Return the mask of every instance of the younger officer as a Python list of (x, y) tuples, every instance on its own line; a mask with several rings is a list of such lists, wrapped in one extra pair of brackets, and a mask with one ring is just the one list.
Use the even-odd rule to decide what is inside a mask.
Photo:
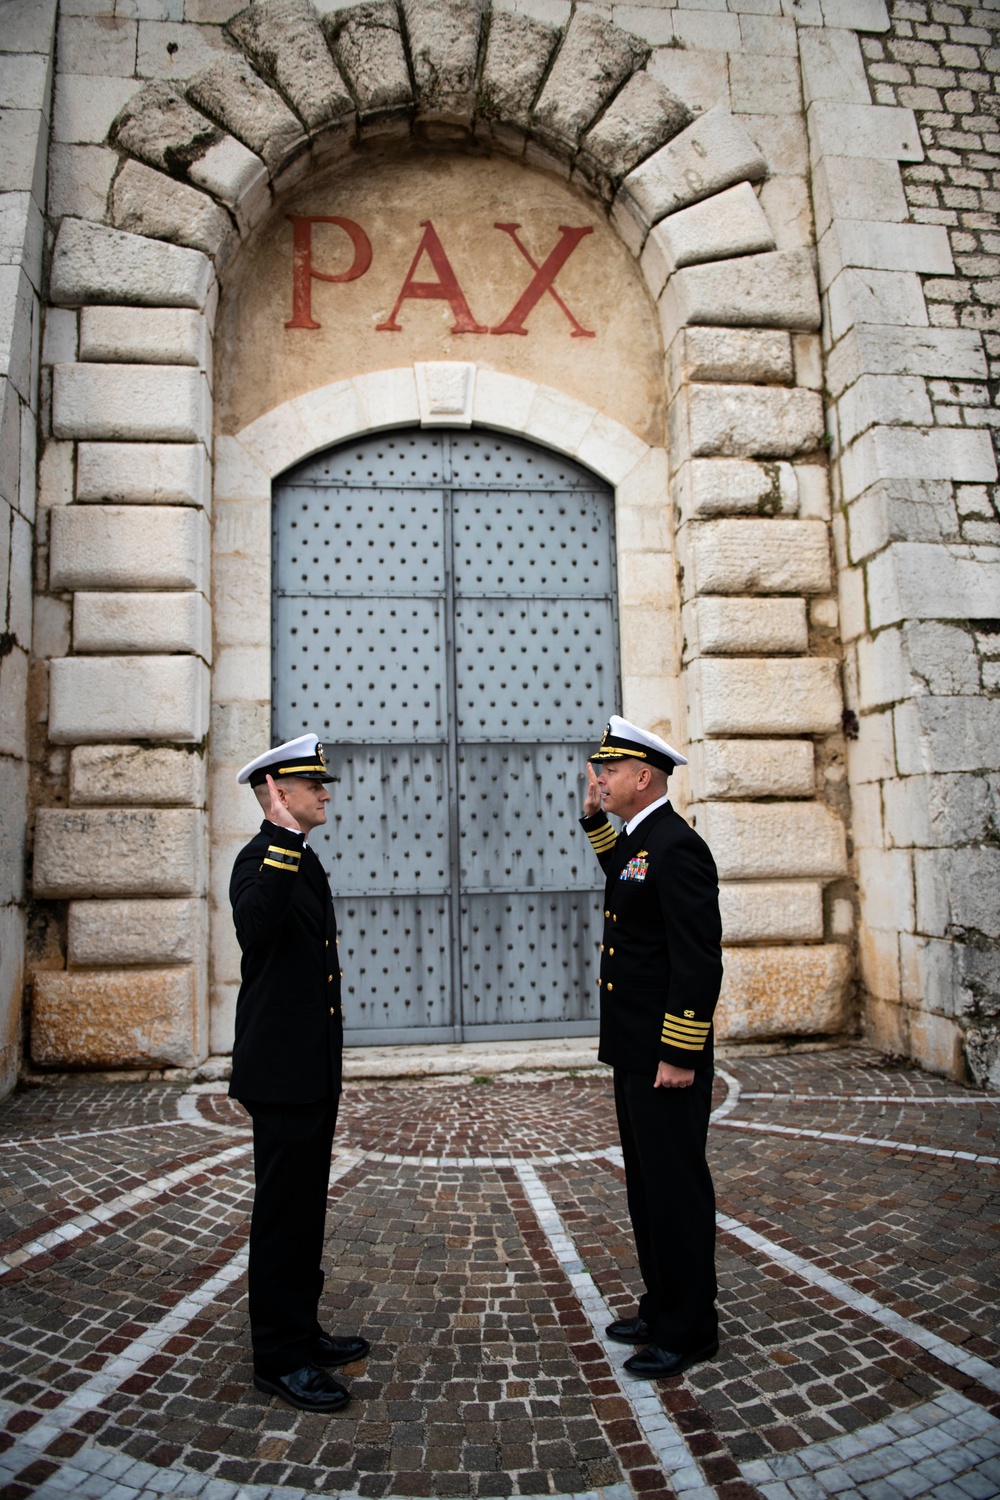
[(237, 1003), (230, 1094), (245, 1106), (253, 1122), (255, 1190), (249, 1245), (249, 1303), (255, 1386), (307, 1411), (329, 1413), (347, 1404), (350, 1394), (327, 1370), (362, 1358), (370, 1347), (363, 1337), (331, 1337), (319, 1327), (318, 1305), (324, 1277), (320, 1270), (332, 1145), (341, 1088), (342, 1030), (336, 920), (327, 876), (306, 838), (325, 821), (329, 777), (317, 736), (309, 733), (258, 756), (238, 773), (237, 782), (251, 785), (266, 816), (259, 833), (237, 856), (229, 890), (242, 954), (242, 982)]
[[(714, 1191), (705, 1153), (713, 1077), (712, 1018), (722, 978), (721, 934), (716, 867), (706, 844), (669, 805), (668, 776), (685, 758), (657, 736), (613, 715), (598, 749), (590, 759), (582, 824), (606, 874), (600, 973), (600, 1060), (613, 1066), (617, 1116), (624, 1159), (628, 1204), (645, 1291), (635, 1317), (614, 1321), (606, 1332), (617, 1341), (646, 1346), (624, 1363), (627, 1371), (648, 1378), (674, 1375), (717, 1353)], [(617, 836), (607, 812), (625, 820)]]

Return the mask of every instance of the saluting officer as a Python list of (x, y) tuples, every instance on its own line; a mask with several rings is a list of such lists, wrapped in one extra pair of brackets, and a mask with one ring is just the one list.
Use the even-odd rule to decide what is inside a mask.
[(323, 1332), (317, 1316), (323, 1281), (321, 1262), (331, 1154), (341, 1088), (343, 1035), (335, 912), (327, 875), (307, 839), (326, 819), (328, 773), (317, 737), (309, 733), (259, 755), (238, 773), (237, 782), (251, 786), (265, 815), (260, 831), (237, 855), (229, 889), (242, 956), (242, 982), (237, 1003), (230, 1093), (249, 1111), (253, 1126), (255, 1189), (249, 1244), (249, 1305), (255, 1386), (307, 1411), (330, 1413), (348, 1404), (349, 1391), (327, 1371), (363, 1357), (370, 1347), (362, 1336), (334, 1337)]
[[(606, 875), (600, 973), (600, 1060), (613, 1066), (616, 1107), (626, 1175), (627, 1199), (645, 1291), (634, 1317), (613, 1321), (606, 1334), (621, 1342), (646, 1346), (625, 1362), (626, 1371), (648, 1378), (674, 1375), (717, 1353), (714, 1190), (705, 1154), (713, 1078), (712, 1019), (722, 978), (721, 933), (716, 866), (706, 844), (669, 804), (668, 776), (687, 760), (660, 738), (615, 715), (588, 765), (583, 826)], [(618, 835), (607, 816), (609, 812), (625, 821)]]

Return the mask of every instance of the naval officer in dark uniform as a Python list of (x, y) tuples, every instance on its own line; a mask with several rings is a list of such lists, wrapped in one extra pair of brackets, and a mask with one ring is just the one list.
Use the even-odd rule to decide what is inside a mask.
[(230, 1095), (243, 1103), (253, 1122), (255, 1193), (249, 1241), (249, 1304), (255, 1387), (306, 1411), (330, 1413), (348, 1404), (349, 1392), (328, 1371), (363, 1357), (370, 1347), (361, 1336), (335, 1337), (323, 1332), (317, 1316), (323, 1280), (321, 1265), (330, 1162), (341, 1087), (343, 1037), (336, 921), (328, 878), (307, 837), (326, 820), (329, 777), (317, 736), (308, 734), (263, 753), (239, 772), (237, 782), (251, 785), (265, 814), (259, 833), (238, 853), (229, 890), (242, 956), (242, 982), (237, 1003)]
[[(613, 1340), (644, 1346), (624, 1363), (630, 1374), (650, 1378), (675, 1375), (717, 1353), (714, 1190), (705, 1155), (713, 1076), (712, 1018), (722, 979), (721, 932), (716, 865), (705, 843), (669, 804), (667, 780), (675, 765), (688, 763), (661, 738), (613, 715), (598, 749), (590, 759), (582, 825), (606, 875), (600, 973), (600, 1060), (613, 1066), (616, 1108), (625, 1167), (628, 1205), (645, 1289), (635, 1316), (614, 1321), (606, 1331)], [(625, 820), (617, 835), (607, 812)]]

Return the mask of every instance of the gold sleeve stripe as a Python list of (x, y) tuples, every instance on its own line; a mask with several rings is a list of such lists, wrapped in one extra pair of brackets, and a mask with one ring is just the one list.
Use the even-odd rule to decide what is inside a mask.
[(664, 1017), (664, 1026), (670, 1025), (697, 1034), (706, 1035), (711, 1026), (711, 1021), (701, 1022), (692, 1018), (675, 1016), (667, 1012)]
[(268, 846), (268, 853), (277, 855), (287, 859), (300, 860), (302, 851), (289, 849), (277, 846)]
[(587, 830), (587, 836), (595, 852), (600, 853), (605, 852), (614, 847), (617, 841), (617, 835), (612, 824), (606, 821), (603, 825), (591, 830)]
[(704, 1043), (683, 1040), (664, 1034), (661, 1038), (661, 1043), (683, 1050), (698, 1052), (704, 1050)]
[(701, 1051), (706, 1043), (710, 1027), (706, 1026), (704, 1029), (694, 1030), (676, 1025), (667, 1018), (664, 1023), (661, 1034), (661, 1042), (688, 1050)]
[(693, 1031), (673, 1025), (665, 1022), (662, 1028), (662, 1036), (670, 1035), (679, 1039), (701, 1045), (707, 1040), (708, 1031)]
[(296, 864), (280, 862), (266, 857), (263, 861), (263, 865), (267, 865), (282, 870), (298, 874), (299, 866)]

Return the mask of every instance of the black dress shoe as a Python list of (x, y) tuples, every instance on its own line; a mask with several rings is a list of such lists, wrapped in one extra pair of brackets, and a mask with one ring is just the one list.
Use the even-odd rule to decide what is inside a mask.
[(607, 1326), (605, 1331), (607, 1336), (619, 1342), (630, 1344), (641, 1344), (649, 1342), (650, 1328), (640, 1316), (629, 1319), (620, 1319)]
[(254, 1372), (253, 1385), (258, 1390), (278, 1396), (289, 1404), (304, 1411), (325, 1414), (336, 1412), (348, 1404), (350, 1396), (346, 1388), (324, 1370), (315, 1364), (307, 1364), (299, 1369), (280, 1376), (266, 1377)]
[(361, 1336), (336, 1337), (322, 1332), (313, 1347), (311, 1358), (313, 1364), (324, 1367), (336, 1367), (349, 1364), (366, 1356), (370, 1350), (370, 1343)]
[(691, 1366), (711, 1358), (718, 1352), (719, 1346), (718, 1340), (714, 1340), (701, 1348), (684, 1354), (678, 1354), (651, 1344), (625, 1361), (624, 1369), (634, 1375), (652, 1379), (678, 1375)]

